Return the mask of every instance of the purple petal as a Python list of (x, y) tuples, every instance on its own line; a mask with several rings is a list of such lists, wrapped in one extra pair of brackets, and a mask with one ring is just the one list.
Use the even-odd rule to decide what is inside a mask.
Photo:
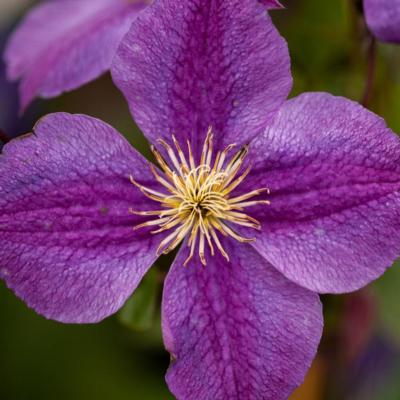
[(293, 99), (283, 106), (273, 124), (266, 130), (265, 135), (252, 142), (253, 154), (249, 157), (255, 162), (253, 175), (243, 184), (243, 190), (254, 189), (254, 185), (271, 188), (270, 205), (254, 211), (251, 215), (261, 220), (263, 227), (255, 245), (258, 251), (291, 280), (311, 290), (336, 293), (357, 290), (382, 274), (400, 254), (400, 141), (379, 117), (350, 100), (321, 93), (309, 93)]
[(62, 93), (76, 88), (96, 78), (109, 69), (113, 57), (120, 41), (139, 11), (144, 7), (143, 1), (128, 2), (124, 0), (66, 0), (47, 2), (37, 6), (28, 14), (11, 37), (5, 52), (4, 58), (8, 68), (8, 78), (14, 80), (21, 79), (20, 93), (21, 99), (21, 106), (24, 110), (37, 95), (46, 98), (57, 96)]
[(37, 125), (34, 133), (6, 144), (0, 159), (0, 277), (4, 279), (9, 287), (31, 307), (44, 316), (64, 322), (95, 322), (115, 312), (132, 292), (155, 259), (155, 245), (159, 242), (149, 237), (148, 233), (135, 233), (132, 228), (137, 222), (137, 218), (129, 214), (128, 210), (131, 206), (141, 208), (144, 197), (129, 181), (129, 174), (140, 174), (141, 180), (151, 185), (144, 159), (113, 128), (94, 118), (64, 114), (52, 114), (42, 119)]
[(113, 78), (128, 100), (133, 116), (151, 142), (161, 137), (170, 140), (171, 134), (179, 136), (183, 140), (188, 138), (195, 148), (202, 146), (207, 129), (211, 125), (220, 141), (226, 143), (245, 142), (264, 130), (286, 98), (291, 87), (290, 62), (286, 43), (276, 30), (262, 5), (254, 0), (159, 0), (142, 13), (123, 40), (112, 67)]
[(165, 282), (163, 302), (163, 331), (165, 344), (173, 358), (167, 377), (168, 386), (178, 400), (284, 400), (300, 384), (315, 355), (322, 331), (322, 320), (321, 305), (317, 295), (292, 283), (279, 273), (249, 246), (224, 240), (224, 245), (230, 255), (232, 262), (228, 263), (220, 256), (214, 256), (205, 268), (198, 262), (191, 262), (188, 267), (182, 266), (188, 250), (181, 250)]
[(364, 11), (368, 27), (377, 38), (383, 41), (399, 43), (400, 41), (400, 0), (364, 0)]
[(285, 7), (277, 0), (258, 0), (260, 3), (267, 7), (267, 9), (281, 9)]

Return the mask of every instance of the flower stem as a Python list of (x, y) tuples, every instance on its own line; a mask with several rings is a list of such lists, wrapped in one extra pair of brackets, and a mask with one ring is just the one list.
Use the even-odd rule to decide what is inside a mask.
[(377, 52), (376, 39), (370, 34), (368, 40), (369, 40), (367, 54), (367, 71), (365, 87), (363, 96), (361, 102), (364, 107), (368, 107), (372, 96), (374, 86), (376, 71), (376, 66)]

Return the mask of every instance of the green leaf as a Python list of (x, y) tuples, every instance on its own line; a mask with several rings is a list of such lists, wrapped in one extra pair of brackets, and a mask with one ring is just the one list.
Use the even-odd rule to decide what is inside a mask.
[(157, 270), (154, 266), (145, 276), (139, 286), (130, 298), (125, 304), (123, 308), (119, 311), (118, 316), (119, 321), (133, 330), (147, 330), (151, 328), (154, 321), (157, 308), (157, 300), (159, 291), (160, 283)]

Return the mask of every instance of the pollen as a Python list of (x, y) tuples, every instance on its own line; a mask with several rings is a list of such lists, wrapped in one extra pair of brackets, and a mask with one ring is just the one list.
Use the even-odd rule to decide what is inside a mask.
[(157, 250), (157, 255), (166, 254), (172, 251), (187, 237), (187, 244), (190, 249), (189, 255), (184, 264), (187, 265), (197, 252), (202, 265), (206, 265), (205, 248), (209, 247), (211, 256), (215, 255), (216, 248), (229, 262), (229, 256), (221, 244), (220, 235), (232, 238), (243, 243), (249, 243), (256, 239), (244, 237), (235, 231), (235, 225), (256, 229), (261, 229), (260, 222), (243, 212), (246, 208), (261, 204), (266, 205), (270, 204), (268, 200), (253, 200), (262, 193), (270, 193), (267, 188), (253, 190), (247, 193), (235, 196), (231, 195), (250, 173), (251, 167), (243, 168), (244, 161), (248, 153), (248, 145), (230, 155), (236, 145), (232, 144), (214, 155), (213, 146), (213, 131), (209, 128), (203, 147), (199, 162), (195, 162), (191, 145), (188, 141), (186, 157), (176, 138), (172, 135), (173, 147), (160, 138), (159, 143), (166, 150), (167, 160), (153, 145), (151, 149), (161, 169), (161, 170), (150, 164), (150, 168), (155, 178), (163, 187), (162, 191), (157, 191), (139, 184), (131, 175), (130, 181), (146, 196), (153, 201), (159, 203), (159, 210), (141, 211), (130, 209), (130, 213), (154, 218), (133, 228), (137, 229), (147, 227), (155, 227), (151, 233), (156, 234), (170, 230), (167, 236), (162, 240)]

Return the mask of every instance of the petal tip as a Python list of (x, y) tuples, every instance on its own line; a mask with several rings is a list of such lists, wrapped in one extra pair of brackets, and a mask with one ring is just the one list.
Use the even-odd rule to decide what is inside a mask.
[(284, 9), (286, 8), (280, 1), (276, 0), (258, 0), (262, 5), (266, 6), (268, 10), (279, 9)]

